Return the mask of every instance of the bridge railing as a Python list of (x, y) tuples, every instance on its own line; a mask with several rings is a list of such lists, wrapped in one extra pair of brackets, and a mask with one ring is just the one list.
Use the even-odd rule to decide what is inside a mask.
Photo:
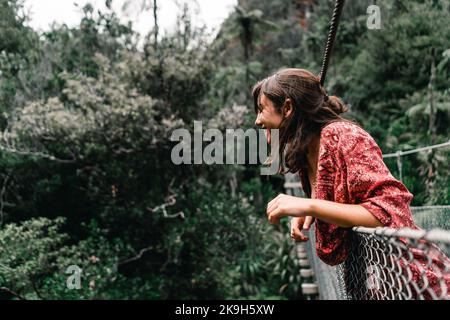
[[(450, 231), (440, 229), (424, 230), (377, 228), (353, 228), (348, 239), (349, 253), (344, 263), (336, 266), (330, 266), (321, 261), (317, 256), (315, 248), (314, 225), (309, 232), (309, 242), (297, 244), (297, 250), (300, 261), (303, 293), (312, 299), (337, 300), (347, 300), (351, 299), (364, 300), (411, 300), (419, 299), (450, 300), (450, 261), (448, 257), (450, 253)], [(416, 222), (421, 221), (418, 226), (427, 221), (426, 217), (432, 217), (430, 226), (434, 228), (440, 226), (439, 221), (445, 221), (450, 211), (448, 206), (412, 208)], [(303, 192), (299, 189), (298, 181), (292, 176), (287, 176), (285, 187), (289, 194), (301, 196)], [(424, 215), (424, 210), (428, 210), (431, 214)]]
[(345, 289), (348, 299), (365, 300), (369, 299), (382, 300), (409, 300), (424, 299), (443, 300), (450, 299), (450, 261), (447, 256), (450, 248), (450, 232), (438, 229), (430, 231), (403, 229), (398, 230), (387, 228), (354, 228), (349, 241), (350, 245), (349, 255), (340, 271), (344, 280)]
[[(372, 228), (365, 228), (359, 227), (352, 230), (349, 240), (349, 254), (344, 263), (336, 266), (329, 266), (320, 260), (315, 251), (314, 228), (310, 230), (310, 241), (297, 245), (302, 267), (310, 273), (300, 272), (310, 277), (307, 281), (316, 285), (316, 291), (308, 292), (315, 298), (329, 300), (411, 300), (421, 299), (450, 300), (450, 261), (448, 257), (450, 250), (450, 232), (437, 229), (429, 231), (408, 229)], [(300, 254), (306, 251), (306, 255)]]

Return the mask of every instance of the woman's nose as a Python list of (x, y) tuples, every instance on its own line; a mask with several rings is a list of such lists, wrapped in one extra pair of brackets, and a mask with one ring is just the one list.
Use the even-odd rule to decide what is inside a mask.
[(259, 115), (258, 115), (255, 121), (255, 125), (257, 126), (261, 126), (262, 124), (261, 120), (260, 119)]

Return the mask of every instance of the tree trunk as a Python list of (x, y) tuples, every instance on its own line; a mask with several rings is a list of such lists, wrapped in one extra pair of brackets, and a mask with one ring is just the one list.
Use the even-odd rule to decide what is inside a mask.
[(157, 4), (157, 0), (153, 0), (153, 8), (154, 26), (154, 48), (156, 52), (158, 45), (158, 36), (159, 30), (157, 12), (157, 8), (158, 10)]

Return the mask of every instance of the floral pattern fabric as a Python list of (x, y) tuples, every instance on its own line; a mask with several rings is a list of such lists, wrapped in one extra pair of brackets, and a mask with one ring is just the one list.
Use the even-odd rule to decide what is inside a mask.
[[(315, 188), (313, 194), (315, 198), (348, 204), (358, 204), (364, 207), (380, 221), (385, 227), (398, 228), (406, 227), (414, 229), (419, 229), (414, 223), (409, 205), (413, 196), (401, 182), (394, 178), (383, 161), (381, 150), (371, 135), (357, 125), (346, 121), (340, 121), (329, 124), (322, 129), (321, 133), (319, 153)], [(324, 222), (316, 219), (315, 235), (316, 239), (316, 251), (319, 258), (329, 265), (336, 265), (344, 262), (348, 255), (349, 228), (345, 228)], [(300, 171), (300, 178), (305, 190), (308, 182), (307, 174)], [(418, 270), (413, 270), (414, 277), (420, 277)], [(418, 255), (415, 251), (413, 255)]]

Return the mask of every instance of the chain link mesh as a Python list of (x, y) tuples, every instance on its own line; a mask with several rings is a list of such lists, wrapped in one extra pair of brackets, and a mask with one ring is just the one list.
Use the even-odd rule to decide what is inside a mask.
[(411, 209), (415, 223), (423, 229), (430, 230), (436, 228), (450, 230), (450, 205), (442, 205), (440, 206), (429, 206), (415, 207), (411, 207)]
[[(318, 286), (319, 291), (318, 298), (325, 300), (414, 300), (419, 299), (450, 300), (450, 235), (449, 226), (450, 206), (429, 206), (425, 207), (411, 207), (416, 224), (423, 230), (379, 228), (353, 228), (349, 238), (349, 254), (345, 262), (336, 266), (330, 266), (324, 263), (318, 258), (315, 248), (314, 224), (308, 233), (310, 241), (296, 245), (306, 249), (309, 266), (314, 272), (314, 279)], [(296, 176), (287, 174), (285, 188), (289, 194), (297, 196), (304, 196)], [(433, 229), (428, 232), (424, 229)]]
[(336, 266), (330, 266), (322, 262), (318, 257), (315, 250), (314, 227), (310, 231), (310, 241), (298, 246), (306, 246), (310, 264), (315, 273), (315, 280), (319, 288), (319, 298), (325, 300), (414, 300), (421, 299), (450, 300), (450, 261), (447, 256), (450, 251), (450, 232), (441, 230), (423, 231), (404, 229), (397, 230), (386, 228), (354, 228), (350, 234), (349, 243), (349, 255), (344, 263)]
[[(340, 271), (343, 273), (345, 288), (349, 299), (366, 300), (411, 300), (422, 299), (445, 300), (450, 299), (449, 289), (450, 285), (450, 262), (445, 253), (434, 243), (438, 243), (448, 251), (450, 244), (450, 233), (442, 231), (435, 231), (425, 232), (407, 229), (396, 230), (385, 228), (370, 229), (366, 228), (354, 228), (349, 240), (350, 246), (349, 255)], [(429, 241), (428, 236), (440, 234), (440, 241)], [(401, 231), (409, 234), (402, 236)]]

